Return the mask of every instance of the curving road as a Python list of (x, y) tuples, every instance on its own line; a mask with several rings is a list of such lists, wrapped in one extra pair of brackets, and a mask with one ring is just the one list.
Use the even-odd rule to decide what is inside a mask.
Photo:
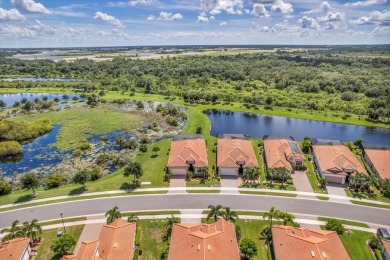
[(390, 210), (356, 205), (352, 205), (336, 203), (326, 201), (295, 198), (252, 195), (236, 194), (154, 194), (152, 195), (135, 195), (123, 197), (115, 197), (94, 199), (52, 204), (39, 206), (0, 213), (0, 227), (10, 226), (13, 220), (17, 219), (22, 222), (31, 220), (35, 218), (42, 221), (60, 218), (60, 213), (63, 213), (65, 218), (77, 216), (104, 213), (109, 209), (116, 205), (122, 211), (134, 211), (182, 209), (206, 209), (209, 204), (219, 204), (230, 207), (236, 210), (247, 210), (268, 211), (273, 205), (278, 209), (287, 211), (291, 213), (305, 214), (325, 216), (348, 219), (382, 225), (390, 226)]

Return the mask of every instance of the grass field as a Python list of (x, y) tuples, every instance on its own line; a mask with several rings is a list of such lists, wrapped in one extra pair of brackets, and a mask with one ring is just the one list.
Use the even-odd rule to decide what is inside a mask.
[[(50, 247), (50, 243), (55, 239), (57, 239), (56, 235), (58, 231), (57, 229), (50, 229), (52, 230), (47, 230), (43, 231), (42, 238), (43, 240), (41, 244), (38, 249), (38, 253), (35, 259), (36, 260), (57, 260), (61, 258), (62, 257), (56, 256), (51, 252)], [(79, 238), (84, 227), (84, 225), (80, 225), (78, 226), (74, 226), (68, 227), (66, 228), (66, 232), (74, 237), (77, 242)], [(74, 248), (72, 248), (69, 253), (73, 252)]]
[(40, 118), (47, 118), (54, 124), (63, 125), (58, 135), (57, 140), (54, 146), (64, 151), (78, 148), (81, 142), (86, 141), (89, 136), (97, 134), (107, 134), (116, 130), (125, 130), (129, 131), (138, 128), (144, 121), (146, 119), (135, 113), (124, 113), (102, 108), (90, 108), (81, 107), (68, 110), (64, 110), (53, 112), (41, 113), (25, 116), (17, 117), (16, 120), (26, 121), (27, 120), (34, 120)]
[(371, 250), (367, 244), (366, 245), (366, 241), (370, 238), (372, 234), (368, 232), (358, 231), (354, 230), (350, 232), (352, 233), (351, 234), (345, 233), (344, 234), (340, 236), (341, 240), (347, 251), (351, 259), (352, 260), (375, 260), (376, 258), (372, 255)]
[(308, 160), (309, 155), (305, 154), (306, 162), (305, 160), (305, 165), (307, 169), (306, 174), (311, 185), (315, 193), (320, 193), (327, 194), (327, 192), (323, 190), (319, 187), (318, 183), (314, 170), (312, 162)]
[(164, 249), (168, 247), (168, 243), (164, 242), (162, 238), (166, 231), (165, 224), (165, 219), (157, 220), (140, 220), (137, 224), (141, 231), (140, 242), (140, 247), (142, 250), (142, 256), (138, 259), (147, 260), (151, 260), (160, 259), (162, 253)]
[[(340, 222), (345, 225), (349, 225), (361, 227), (368, 228), (370, 227), (365, 223), (352, 221), (350, 221), (348, 220), (336, 219)], [(326, 222), (332, 218), (320, 217), (318, 217), (318, 221), (322, 221)]]

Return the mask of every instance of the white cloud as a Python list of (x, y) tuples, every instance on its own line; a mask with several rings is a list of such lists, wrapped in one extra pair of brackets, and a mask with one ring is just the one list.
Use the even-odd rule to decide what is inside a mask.
[(191, 38), (195, 39), (204, 38), (222, 38), (220, 39), (227, 38), (235, 38), (240, 37), (243, 35), (239, 33), (233, 33), (213, 32), (187, 32), (177, 31), (179, 32), (163, 33), (165, 34), (159, 33), (148, 33), (149, 37), (153, 38), (166, 39), (178, 39)]
[(298, 20), (298, 23), (300, 23), (302, 28), (315, 29), (319, 29), (320, 27), (315, 18), (305, 16)]
[(174, 14), (166, 12), (160, 12), (159, 17), (156, 17), (152, 15), (148, 16), (147, 20), (167, 20), (165, 21), (179, 20), (183, 18), (183, 16), (179, 13)]
[[(133, 0), (128, 3), (132, 6), (145, 5), (151, 5), (159, 2), (155, 0)], [(119, 2), (122, 3), (124, 2)]]
[(197, 22), (205, 23), (209, 23), (210, 21), (215, 20), (215, 17), (213, 16), (207, 17), (207, 14), (205, 12), (201, 12), (198, 16), (197, 18)]
[(390, 22), (390, 10), (384, 10), (382, 11), (372, 11), (368, 17), (367, 16), (363, 16), (357, 19), (358, 20), (351, 21), (351, 23), (356, 25), (375, 24), (380, 25), (389, 24)]
[(380, 26), (376, 27), (372, 33), (375, 36), (384, 36), (389, 37), (390, 35), (390, 26)]
[(345, 15), (343, 13), (339, 12), (335, 11), (337, 12), (329, 12), (324, 16), (320, 17), (318, 20), (321, 22), (335, 22), (344, 21), (345, 19)]
[(7, 10), (0, 7), (0, 21), (4, 21), (19, 20), (23, 20), (26, 18), (22, 14), (21, 15), (17, 9), (13, 9)]
[(227, 24), (227, 22), (223, 21), (224, 22), (220, 22), (219, 25), (222, 26), (226, 26)]
[(276, 0), (274, 4), (271, 6), (271, 10), (276, 13), (289, 14), (293, 12), (294, 11), (293, 6), (289, 3), (285, 2), (282, 0)]
[(263, 26), (257, 25), (256, 26), (251, 28), (253, 30), (255, 30), (261, 32), (276, 32), (276, 29), (272, 27), (267, 26)]
[(94, 19), (96, 19), (106, 21), (114, 25), (119, 26), (123, 26), (123, 25), (118, 19), (113, 16), (103, 13), (99, 11), (95, 13)]
[(364, 0), (366, 1), (362, 1), (347, 3), (343, 5), (348, 6), (357, 7), (364, 6), (368, 6), (375, 5), (386, 4), (387, 0)]
[(40, 3), (33, 2), (35, 1), (33, 0), (11, 0), (11, 3), (17, 8), (28, 12), (35, 13), (49, 14), (52, 12), (49, 10), (44, 6)]
[(321, 13), (325, 13), (331, 10), (332, 9), (330, 5), (327, 1), (323, 1), (325, 2), (322, 2), (319, 8), (310, 10), (309, 11), (301, 12), (304, 14), (308, 14)]
[(263, 4), (255, 4), (253, 5), (253, 9), (251, 13), (251, 14), (255, 16), (268, 18), (270, 16), (268, 12)]
[(0, 28), (0, 32), (6, 34), (16, 37), (25, 38), (33, 38), (37, 37), (37, 33), (36, 32), (24, 27), (20, 27), (6, 24), (5, 26), (1, 26)]
[(214, 15), (221, 13), (223, 11), (229, 14), (242, 14), (242, 10), (244, 6), (243, 0), (201, 0), (201, 6), (202, 10), (206, 10), (209, 11), (210, 9), (210, 13)]
[(28, 27), (29, 29), (36, 32), (38, 36), (39, 35), (52, 35), (56, 34), (57, 31), (55, 27), (49, 26), (44, 24), (38, 20), (36, 20), (36, 24)]

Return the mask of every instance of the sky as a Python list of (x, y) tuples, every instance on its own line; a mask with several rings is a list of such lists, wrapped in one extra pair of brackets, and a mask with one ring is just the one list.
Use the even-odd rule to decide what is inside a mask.
[(126, 46), (155, 45), (208, 45), (257, 44), (261, 45), (274, 44), (284, 45), (349, 44), (390, 44), (390, 3), (386, 0), (210, 0), (126, 0), (119, 1), (91, 0), (0, 0), (0, 48), (71, 47)]

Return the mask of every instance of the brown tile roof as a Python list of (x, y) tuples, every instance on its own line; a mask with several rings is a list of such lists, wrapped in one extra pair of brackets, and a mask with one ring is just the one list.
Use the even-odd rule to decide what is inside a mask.
[(237, 139), (225, 138), (219, 138), (217, 142), (217, 167), (228, 167), (235, 168), (239, 167), (237, 161), (245, 161), (244, 167), (259, 167), (259, 166), (252, 144), (250, 140)]
[(364, 151), (372, 163), (379, 175), (380, 175), (381, 179), (390, 179), (390, 150), (376, 150), (368, 149)]
[(168, 161), (167, 167), (189, 167), (188, 161), (196, 161), (193, 165), (195, 167), (208, 167), (207, 151), (205, 139), (197, 138), (199, 139), (193, 139), (177, 140), (172, 142), (170, 151)]
[(390, 253), (390, 241), (386, 240), (381, 239), (383, 240), (381, 240), (383, 246), (386, 250), (388, 253), (389, 255)]
[(275, 260), (282, 260), (286, 259), (293, 260), (349, 260), (350, 258), (339, 237), (335, 231), (316, 230), (314, 229), (297, 228), (286, 226), (282, 226), (274, 225), (272, 228), (273, 245), (275, 256)]
[(343, 145), (313, 145), (313, 150), (316, 156), (318, 162), (321, 169), (324, 173), (331, 174), (346, 175), (344, 169), (351, 169), (355, 172), (364, 173), (362, 174), (367, 174), (366, 170), (354, 155), (349, 149), (349, 148)]
[(298, 145), (295, 141), (284, 139), (268, 139), (264, 141), (264, 150), (266, 158), (268, 168), (274, 168), (285, 167), (291, 171), (294, 169), (291, 164), (287, 159), (287, 157), (292, 157), (296, 159), (305, 160), (305, 158), (300, 149)]
[(15, 259), (20, 260), (28, 245), (29, 245), (30, 239), (28, 238), (17, 238), (5, 242), (0, 245), (0, 259), (14, 260)]
[(236, 260), (240, 259), (238, 245), (235, 233), (235, 225), (223, 219), (219, 219), (214, 224), (174, 224), (172, 232), (172, 236), (170, 244), (168, 260), (212, 260), (217, 259), (232, 260)]
[(98, 249), (99, 253), (99, 257), (104, 260), (132, 259), (133, 257), (135, 240), (136, 226), (136, 222), (128, 223), (122, 219), (117, 219), (109, 225), (103, 225), (99, 238), (99, 244)]

